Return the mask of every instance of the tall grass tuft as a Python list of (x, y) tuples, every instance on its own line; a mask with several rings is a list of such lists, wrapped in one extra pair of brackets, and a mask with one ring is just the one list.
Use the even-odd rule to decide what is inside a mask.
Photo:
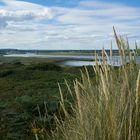
[[(51, 137), (45, 139), (64, 140), (140, 140), (140, 73), (139, 66), (134, 63), (132, 55), (130, 49), (128, 49), (129, 44), (127, 39), (125, 40), (117, 35), (114, 28), (115, 39), (120, 53), (121, 61), (121, 66), (117, 68), (113, 66), (108, 65), (105, 60), (106, 54), (103, 48), (102, 55), (103, 63), (99, 63), (97, 62), (96, 66), (93, 66), (93, 70), (97, 76), (93, 78), (90, 77), (87, 68), (85, 73), (82, 73), (82, 81), (75, 80), (74, 85), (74, 91), (69, 90), (75, 101), (72, 107), (73, 113), (74, 114), (70, 115), (66, 111), (64, 101), (60, 86), (59, 87), (60, 91), (61, 99), (60, 103), (65, 115), (66, 115), (65, 120), (61, 122), (56, 118), (56, 130), (52, 131)], [(124, 59), (126, 56), (126, 50), (130, 58), (129, 64), (125, 63)], [(110, 55), (110, 60), (111, 62), (113, 53), (111, 48)]]

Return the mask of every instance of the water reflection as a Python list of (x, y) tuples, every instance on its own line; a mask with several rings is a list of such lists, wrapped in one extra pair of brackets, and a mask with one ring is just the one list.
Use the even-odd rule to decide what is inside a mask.
[(95, 61), (83, 61), (73, 60), (70, 60), (63, 62), (63, 65), (70, 66), (82, 66), (95, 65), (96, 64)]

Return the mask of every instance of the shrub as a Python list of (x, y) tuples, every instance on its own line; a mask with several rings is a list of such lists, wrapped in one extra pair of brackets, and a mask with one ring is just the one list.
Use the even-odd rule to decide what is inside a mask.
[(33, 64), (27, 67), (27, 69), (32, 70), (36, 70), (47, 71), (51, 71), (49, 70), (54, 71), (60, 71), (63, 69), (61, 67), (55, 64), (51, 63), (39, 63), (37, 64)]
[(0, 78), (5, 77), (12, 74), (14, 72), (11, 70), (3, 70), (1, 71), (0, 72)]
[(23, 64), (19, 61), (13, 61), (12, 64), (18, 66), (22, 66)]

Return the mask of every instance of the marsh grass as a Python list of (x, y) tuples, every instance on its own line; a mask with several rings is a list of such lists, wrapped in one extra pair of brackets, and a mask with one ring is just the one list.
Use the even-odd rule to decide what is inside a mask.
[[(93, 71), (96, 75), (95, 79), (90, 78), (88, 70), (85, 67), (85, 73), (82, 72), (82, 81), (74, 80), (74, 90), (71, 90), (67, 83), (66, 84), (71, 95), (75, 100), (75, 101), (71, 106), (72, 111), (72, 115), (68, 113), (65, 106), (65, 102), (62, 91), (60, 85), (59, 87), (61, 99), (60, 104), (65, 116), (64, 120), (59, 119), (54, 115), (56, 125), (56, 129), (52, 131), (50, 136), (44, 136), (43, 140), (44, 139), (49, 140), (47, 139), (53, 140), (51, 139), (58, 140), (140, 140), (140, 74), (139, 65), (136, 65), (133, 59), (131, 52), (129, 48), (129, 44), (127, 38), (125, 41), (122, 37), (118, 37), (114, 28), (114, 33), (116, 41), (119, 51), (121, 59), (121, 66), (117, 68), (113, 66), (108, 65), (104, 59), (107, 55), (103, 48), (102, 55), (103, 62), (100, 66), (98, 60), (96, 66), (93, 66)], [(129, 64), (125, 63), (124, 59), (122, 59), (126, 57), (126, 51), (129, 56)], [(112, 64), (112, 59), (113, 53), (111, 48), (109, 59), (110, 58)]]

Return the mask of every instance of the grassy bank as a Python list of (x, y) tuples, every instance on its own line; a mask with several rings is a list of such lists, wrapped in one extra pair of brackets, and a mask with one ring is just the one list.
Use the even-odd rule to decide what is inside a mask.
[[(62, 58), (64, 57), (60, 58), (62, 57), (56, 58), (48, 58), (50, 57), (46, 58), (48, 57), (44, 58), (30, 57), (8, 57), (0, 56), (0, 65), (4, 64), (2, 63), (7, 63), (20, 62), (24, 64), (25, 65), (29, 65), (33, 63), (33, 64), (36, 63), (42, 63), (46, 62), (49, 63), (53, 63), (55, 64), (64, 66), (64, 65), (63, 63), (67, 61), (95, 61), (95, 58)], [(56, 55), (54, 54), (53, 54), (54, 56)], [(88, 56), (90, 56), (89, 54)], [(101, 58), (100, 59), (101, 61)]]

